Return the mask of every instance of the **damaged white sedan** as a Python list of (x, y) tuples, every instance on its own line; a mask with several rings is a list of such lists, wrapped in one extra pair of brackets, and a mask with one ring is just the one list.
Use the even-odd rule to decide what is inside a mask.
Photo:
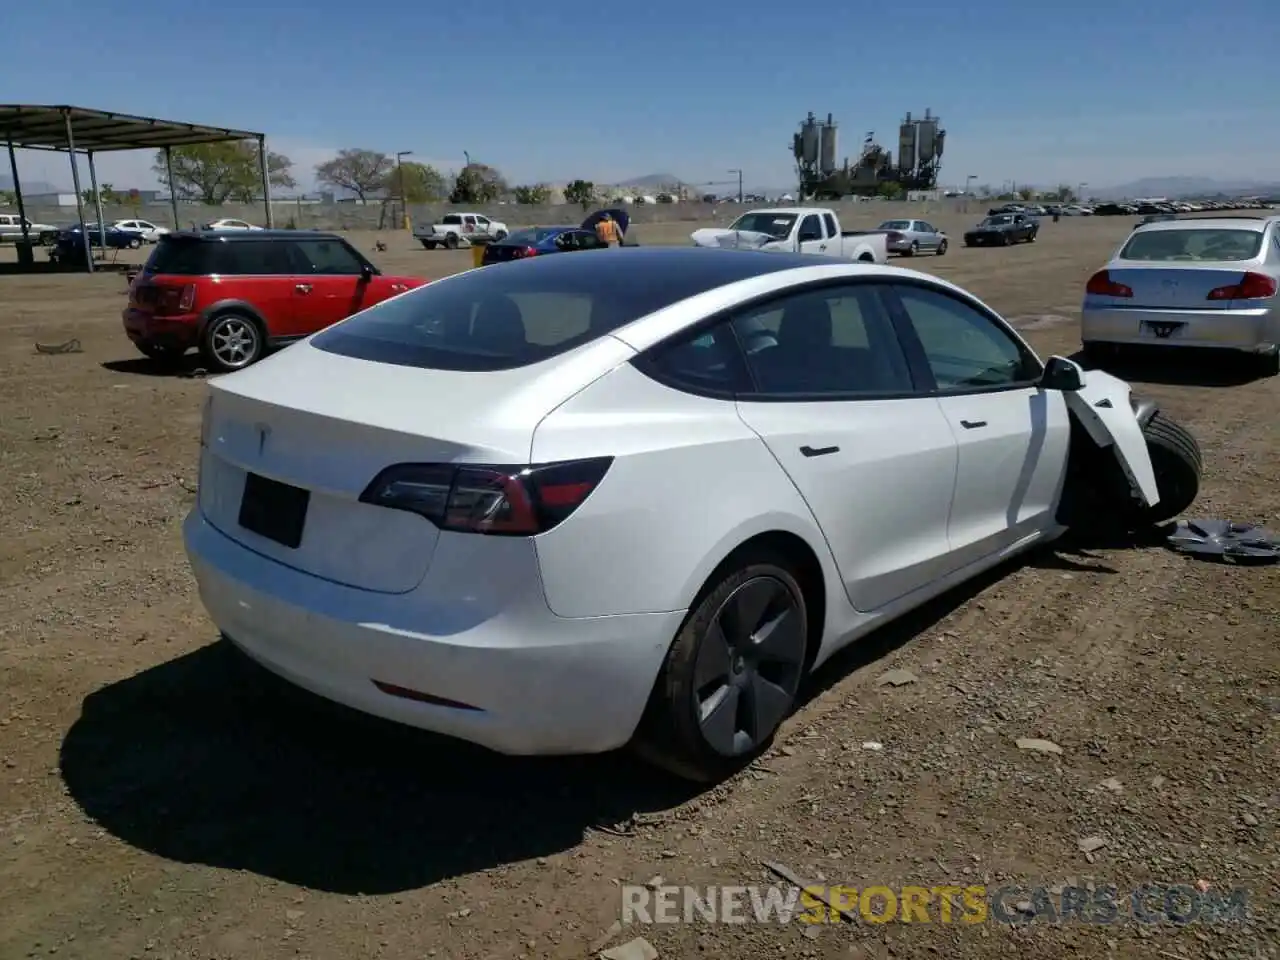
[(860, 636), (998, 563), (1085, 522), (1129, 531), (1171, 519), (1195, 500), (1202, 464), (1195, 440), (1116, 378), (1056, 356), (1043, 363), (1001, 316), (957, 286), (915, 271), (779, 253), (650, 247), (525, 260), (460, 274), (382, 303), (246, 370), (212, 381), (205, 413), (198, 502), (185, 523), (185, 541), (205, 606), (227, 638), (291, 682), (357, 709), (515, 754), (603, 752), (630, 743), (682, 775), (709, 780), (729, 775), (763, 750), (794, 705), (804, 675)]

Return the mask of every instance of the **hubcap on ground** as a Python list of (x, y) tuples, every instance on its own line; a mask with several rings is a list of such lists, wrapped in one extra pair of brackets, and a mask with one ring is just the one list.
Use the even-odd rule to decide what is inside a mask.
[(213, 352), (218, 359), (225, 364), (232, 367), (244, 365), (251, 359), (257, 343), (257, 330), (247, 321), (232, 317), (219, 322), (213, 331), (211, 339)]
[(695, 696), (700, 728), (708, 746), (723, 756), (737, 756), (752, 751), (770, 736), (790, 710), (803, 672), (806, 626), (796, 599), (782, 581), (764, 575), (741, 584), (725, 601), (706, 630), (695, 664)]

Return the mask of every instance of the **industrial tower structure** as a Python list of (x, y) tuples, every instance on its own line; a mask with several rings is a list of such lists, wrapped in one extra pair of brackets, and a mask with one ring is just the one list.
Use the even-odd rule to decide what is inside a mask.
[(875, 141), (873, 131), (866, 134), (858, 159), (851, 164), (848, 158), (838, 163), (838, 129), (830, 112), (824, 124), (811, 111), (793, 137), (792, 150), (796, 163), (800, 194), (803, 199), (837, 199), (841, 197), (878, 194), (886, 183), (896, 184), (904, 191), (936, 189), (946, 132), (940, 127), (940, 120), (927, 108), (923, 118), (914, 120), (909, 112), (899, 128), (898, 161), (894, 163), (892, 155)]

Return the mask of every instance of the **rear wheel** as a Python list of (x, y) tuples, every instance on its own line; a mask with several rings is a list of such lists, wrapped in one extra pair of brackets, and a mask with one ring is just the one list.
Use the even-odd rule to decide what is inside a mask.
[(508, 236), (507, 232), (503, 230), (500, 230), (495, 233), (495, 242), (501, 242)]
[(1256, 359), (1259, 376), (1267, 377), (1280, 375), (1280, 348), (1260, 355)]
[(128, 242), (128, 249), (137, 249), (141, 247), (142, 243), (142, 239), (138, 237), (131, 237)]
[(906, 252), (906, 255), (913, 257), (917, 255), (919, 251), (918, 242), (913, 241), (910, 246)]
[(261, 329), (251, 317), (238, 313), (226, 313), (212, 319), (206, 326), (201, 338), (200, 349), (203, 359), (214, 369), (221, 372), (229, 372), (245, 368), (260, 359), (265, 347), (265, 340)]
[(437, 245), (435, 241), (423, 239), (420, 242), (425, 249), (430, 250), (434, 250)]
[(444, 246), (450, 250), (456, 250), (459, 244), (458, 235), (451, 233), (444, 238)]
[(785, 560), (765, 551), (746, 555), (713, 577), (675, 638), (654, 689), (636, 746), (643, 757), (685, 778), (701, 782), (719, 781), (746, 766), (768, 747), (779, 726), (794, 708), (797, 690), (805, 672), (808, 637), (807, 609), (803, 592)]

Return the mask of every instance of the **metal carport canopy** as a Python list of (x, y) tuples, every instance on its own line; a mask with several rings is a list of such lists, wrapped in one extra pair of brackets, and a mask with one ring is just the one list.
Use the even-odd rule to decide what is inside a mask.
[[(42, 150), (73, 153), (82, 152), (88, 154), (96, 201), (97, 194), (93, 155), (98, 152), (155, 149), (163, 149), (167, 154), (174, 147), (233, 141), (257, 140), (260, 148), (260, 161), (268, 227), (273, 225), (264, 133), (157, 119), (66, 105), (0, 104), (0, 136), (7, 142), (20, 211), (24, 217), (14, 149)], [(79, 173), (72, 157), (72, 170), (80, 222), (85, 222), (80, 201)], [(176, 196), (169, 177), (175, 229), (179, 226)], [(101, 209), (98, 201), (98, 219), (101, 224)], [(87, 230), (84, 239), (88, 247)]]

